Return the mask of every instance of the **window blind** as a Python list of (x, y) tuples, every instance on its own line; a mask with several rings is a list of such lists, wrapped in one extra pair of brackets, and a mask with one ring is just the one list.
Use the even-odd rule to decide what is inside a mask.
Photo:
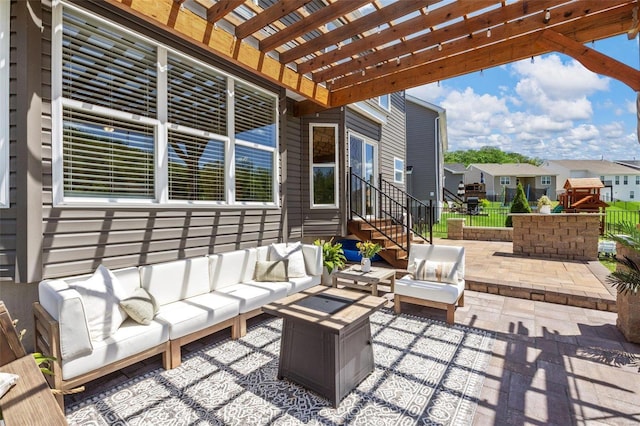
[(245, 141), (256, 143), (265, 146), (272, 147), (276, 147), (276, 99), (272, 96), (266, 94), (240, 82), (235, 82), (235, 138)]
[(65, 98), (127, 112), (147, 117), (156, 117), (156, 51), (155, 47), (126, 33), (117, 32), (109, 26), (84, 16), (79, 16), (65, 12), (63, 16), (63, 76), (63, 94)]
[(84, 197), (128, 197), (149, 199), (154, 197), (154, 130), (152, 126), (136, 123), (131, 123), (102, 117), (86, 112), (65, 109), (63, 121), (64, 192), (65, 196)]
[(224, 143), (221, 141), (188, 135), (170, 131), (169, 136), (169, 198), (175, 200), (191, 200), (224, 201), (225, 197)]
[(227, 102), (226, 98), (227, 84), (225, 77), (175, 55), (170, 55), (168, 59), (168, 119), (170, 123), (181, 125), (222, 135), (227, 135)]

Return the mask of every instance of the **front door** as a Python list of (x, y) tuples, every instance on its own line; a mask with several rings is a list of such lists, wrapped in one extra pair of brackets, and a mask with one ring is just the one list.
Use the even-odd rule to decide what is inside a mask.
[(364, 138), (350, 132), (349, 137), (350, 166), (353, 173), (363, 180), (352, 178), (350, 199), (351, 201), (351, 208), (357, 215), (365, 217), (375, 217), (375, 213), (376, 199), (374, 191), (370, 190), (368, 185), (377, 186), (377, 145)]

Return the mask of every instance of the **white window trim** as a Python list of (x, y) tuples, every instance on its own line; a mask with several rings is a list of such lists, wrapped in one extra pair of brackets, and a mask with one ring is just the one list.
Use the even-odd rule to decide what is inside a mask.
[[(391, 94), (387, 94), (379, 96), (378, 97), (377, 102), (380, 107), (384, 110), (386, 111), (390, 111), (391, 109)], [(388, 98), (388, 106), (383, 105), (381, 101), (381, 99), (384, 95)]]
[[(541, 184), (544, 185), (551, 185), (551, 176), (547, 175), (543, 175), (542, 177), (541, 175)], [(548, 182), (545, 182), (546, 181)]]
[[(510, 185), (511, 183), (511, 181), (510, 176), (500, 176), (500, 185)], [(502, 182), (505, 181), (506, 181), (506, 183)]]
[[(308, 152), (309, 158), (309, 185), (310, 190), (309, 195), (309, 203), (311, 209), (335, 209), (339, 208), (339, 190), (338, 186), (339, 180), (339, 139), (338, 124), (332, 123), (321, 123), (315, 122), (309, 124), (309, 148)], [(335, 156), (333, 165), (334, 167), (334, 199), (335, 203), (331, 204), (314, 204), (314, 175), (313, 171), (315, 164), (313, 161), (313, 127), (331, 127), (334, 129), (335, 139)], [(327, 165), (331, 163), (319, 163), (317, 165)]]
[[(405, 160), (401, 158), (397, 157), (393, 157), (393, 179), (394, 183), (404, 184), (405, 180), (404, 178), (405, 174), (404, 166), (405, 164)], [(396, 169), (396, 161), (401, 161), (402, 163), (403, 169), (401, 170)], [(401, 180), (396, 180), (396, 172), (400, 172), (401, 177), (402, 176)]]
[[(240, 207), (281, 208), (279, 156), (279, 99), (278, 95), (196, 59), (118, 24), (87, 12), (78, 6), (57, 0), (52, 7), (52, 182), (53, 206), (76, 207), (84, 208), (99, 205), (117, 205), (121, 207), (147, 207), (178, 208), (191, 207), (236, 209)], [(64, 196), (63, 137), (63, 108), (68, 107), (87, 110), (85, 103), (63, 98), (62, 74), (63, 58), (62, 50), (63, 28), (63, 7), (68, 8), (97, 20), (124, 33), (130, 34), (157, 47), (158, 71), (157, 88), (167, 81), (166, 69), (168, 52), (181, 56), (200, 65), (211, 69), (228, 79), (227, 105), (233, 105), (234, 81), (241, 81), (243, 85), (251, 87), (275, 99), (275, 147), (269, 147), (235, 139), (235, 108), (229, 108), (227, 116), (227, 135), (215, 135), (216, 138), (225, 141), (225, 189), (226, 201), (168, 200), (168, 129), (205, 136), (214, 136), (209, 132), (167, 124), (167, 90), (157, 90), (157, 119), (137, 116), (127, 113), (95, 105), (90, 106), (88, 110), (98, 115), (154, 125), (155, 153), (155, 199), (151, 200), (109, 197), (93, 197), (89, 198)], [(235, 145), (242, 145), (273, 152), (273, 169), (272, 192), (274, 200), (270, 202), (236, 202), (235, 197)], [(9, 0), (0, 0), (0, 7), (6, 6), (8, 10)], [(9, 125), (1, 127), (8, 133)], [(0, 138), (0, 155), (2, 155), (2, 142)], [(9, 17), (8, 11), (0, 15)], [(9, 72), (7, 68), (7, 94)], [(9, 48), (7, 42), (7, 66)], [(8, 197), (8, 175), (6, 180)], [(0, 49), (0, 61), (3, 53)]]
[(10, 190), (9, 183), (10, 179), (9, 142), (10, 134), (9, 130), (10, 126), (9, 98), (10, 60), (10, 0), (0, 0), (0, 93), (3, 97), (0, 101), (0, 204), (0, 208), (6, 208), (10, 207), (10, 201), (9, 196)]

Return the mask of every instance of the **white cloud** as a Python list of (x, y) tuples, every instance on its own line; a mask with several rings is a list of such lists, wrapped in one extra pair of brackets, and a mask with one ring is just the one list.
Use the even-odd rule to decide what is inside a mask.
[(407, 93), (418, 98), (432, 103), (436, 103), (438, 99), (446, 95), (447, 90), (444, 86), (436, 83), (429, 84), (413, 88), (407, 90)]
[(636, 102), (634, 101), (627, 100), (625, 103), (626, 110), (629, 114), (633, 114), (633, 115), (637, 114), (637, 109)]

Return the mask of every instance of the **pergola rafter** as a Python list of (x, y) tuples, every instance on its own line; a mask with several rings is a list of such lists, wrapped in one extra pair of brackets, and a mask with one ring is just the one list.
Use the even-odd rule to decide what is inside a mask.
[(640, 88), (638, 71), (584, 46), (588, 42), (623, 34), (636, 37), (638, 29), (638, 0), (420, 0), (383, 2), (359, 0), (202, 0), (89, 0), (136, 16), (170, 33), (199, 45), (210, 52), (285, 88), (292, 97), (299, 100), (296, 110), (305, 113), (347, 104), (554, 51), (570, 55), (592, 70), (620, 80), (635, 90)]

